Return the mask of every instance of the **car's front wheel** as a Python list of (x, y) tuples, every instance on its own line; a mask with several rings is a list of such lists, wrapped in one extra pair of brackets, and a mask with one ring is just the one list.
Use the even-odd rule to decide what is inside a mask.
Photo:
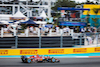
[(53, 57), (51, 60), (52, 63), (55, 63), (56, 61), (55, 57), (54, 59)]

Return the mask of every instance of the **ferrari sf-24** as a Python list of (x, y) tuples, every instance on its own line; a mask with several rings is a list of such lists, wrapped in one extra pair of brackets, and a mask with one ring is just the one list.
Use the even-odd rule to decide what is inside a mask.
[(46, 62), (50, 62), (55, 63), (56, 62), (60, 62), (60, 60), (56, 58), (48, 56), (47, 57), (43, 56), (36, 55), (28, 57), (26, 56), (21, 56), (21, 58), (22, 62), (27, 63), (31, 63), (32, 62), (36, 63), (41, 62), (45, 63)]

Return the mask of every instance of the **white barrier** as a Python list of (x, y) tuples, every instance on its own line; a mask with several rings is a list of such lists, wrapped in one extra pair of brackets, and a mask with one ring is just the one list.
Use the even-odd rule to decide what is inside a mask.
[(25, 32), (27, 38), (29, 34), (29, 29), (26, 29)]
[(63, 29), (60, 29), (60, 33), (62, 36), (63, 32)]
[(71, 31), (71, 36), (73, 36), (73, 32), (74, 33), (72, 28)]
[(52, 29), (50, 29), (49, 34), (50, 37), (52, 33)]
[(16, 36), (16, 27), (12, 27), (14, 28), (14, 36)]
[(69, 31), (68, 35), (72, 34), (71, 33), (71, 29), (69, 29)]
[(38, 29), (38, 38), (40, 35), (40, 29)]

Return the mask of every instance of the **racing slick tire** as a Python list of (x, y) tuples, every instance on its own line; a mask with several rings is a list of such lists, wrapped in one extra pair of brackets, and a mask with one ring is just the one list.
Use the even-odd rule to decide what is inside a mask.
[(21, 56), (21, 59), (23, 63), (26, 63), (27, 61), (27, 57), (25, 56)]
[(27, 58), (22, 58), (22, 62), (25, 63), (27, 62)]
[(27, 59), (27, 63), (31, 63), (33, 61), (31, 59)]
[(51, 60), (52, 63), (55, 63), (56, 61), (55, 57), (54, 59), (53, 57)]
[(25, 62), (22, 58), (22, 62), (25, 63)]

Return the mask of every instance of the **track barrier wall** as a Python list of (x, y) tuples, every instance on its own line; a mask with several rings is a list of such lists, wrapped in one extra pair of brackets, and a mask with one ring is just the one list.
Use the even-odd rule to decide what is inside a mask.
[(93, 53), (100, 52), (100, 47), (92, 47), (90, 48), (53, 48), (55, 49), (51, 48), (53, 49), (50, 48), (46, 49), (48, 48), (44, 49), (0, 49), (0, 55), (4, 56), (9, 55), (38, 55), (36, 54), (43, 55), (50, 55), (63, 54), (72, 54), (85, 53)]

